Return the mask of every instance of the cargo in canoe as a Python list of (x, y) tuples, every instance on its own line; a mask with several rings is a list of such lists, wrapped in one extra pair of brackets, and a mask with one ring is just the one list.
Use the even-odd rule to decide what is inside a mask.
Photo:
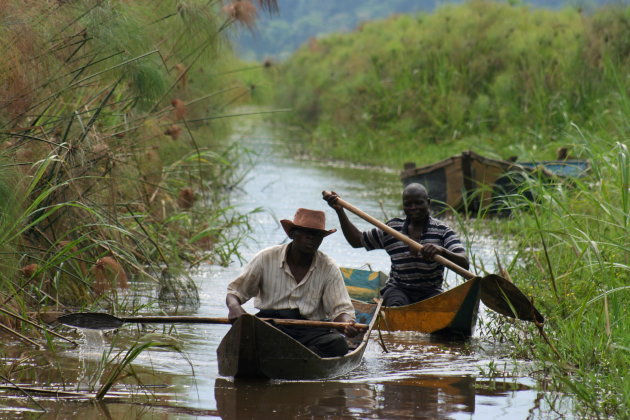
[[(425, 300), (409, 305), (397, 307), (382, 307), (380, 311), (382, 321), (378, 324), (380, 329), (392, 331), (416, 331), (424, 333), (454, 337), (468, 337), (473, 334), (477, 319), (480, 297), (481, 278), (477, 277), (440, 294)], [(348, 268), (341, 268), (343, 278), (351, 298), (367, 302), (375, 298), (380, 298), (380, 290), (387, 280), (387, 275), (382, 272)]]
[(432, 209), (436, 212), (452, 209), (469, 214), (474, 214), (480, 211), (495, 213), (502, 213), (506, 211), (501, 205), (501, 196), (519, 193), (532, 200), (534, 194), (524, 187), (526, 177), (540, 178), (546, 183), (552, 184), (584, 176), (590, 168), (588, 161), (577, 160), (527, 162), (516, 162), (487, 158), (471, 151), (466, 151), (462, 153), (432, 164), (418, 167), (412, 162), (406, 164), (399, 176), (404, 186), (417, 182), (422, 184), (427, 188), (432, 201)]
[(329, 378), (342, 375), (356, 368), (361, 362), (369, 337), (377, 319), (381, 304), (370, 304), (353, 300), (356, 316), (356, 322), (369, 325), (368, 330), (352, 338), (347, 338), (350, 350), (345, 356), (323, 358), (269, 323), (249, 314), (243, 315), (234, 323), (217, 348), (219, 374), (223, 376), (269, 379), (281, 379), (296, 380)]

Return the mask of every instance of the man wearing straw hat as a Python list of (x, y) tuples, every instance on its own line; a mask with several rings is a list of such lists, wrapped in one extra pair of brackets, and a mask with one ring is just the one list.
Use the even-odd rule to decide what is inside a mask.
[[(325, 212), (300, 208), (295, 213), (293, 220), (284, 219), (280, 221), (291, 242), (267, 248), (257, 253), (237, 278), (228, 285), (226, 303), (229, 310), (228, 317), (232, 322), (246, 312), (241, 306), (250, 299), (255, 297), (254, 306), (260, 310), (256, 315), (260, 317), (271, 318), (326, 320), (349, 323), (343, 329), (343, 333), (348, 336), (354, 336), (359, 332), (354, 325), (355, 316), (354, 309), (337, 265), (330, 257), (318, 250), (324, 237), (334, 233), (337, 229), (325, 230)], [(348, 347), (344, 336), (330, 328), (276, 325), (280, 329), (323, 357), (341, 356), (347, 353)]]

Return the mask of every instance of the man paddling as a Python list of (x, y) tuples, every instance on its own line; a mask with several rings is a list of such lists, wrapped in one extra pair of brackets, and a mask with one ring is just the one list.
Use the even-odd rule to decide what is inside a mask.
[[(281, 224), (291, 241), (287, 244), (269, 247), (257, 253), (235, 280), (228, 285), (226, 303), (229, 310), (228, 317), (232, 322), (245, 313), (242, 304), (255, 297), (254, 306), (260, 310), (256, 315), (260, 317), (293, 319), (330, 320), (349, 323), (342, 329), (344, 334), (351, 337), (359, 333), (354, 324), (355, 316), (354, 309), (337, 265), (330, 257), (318, 250), (324, 237), (334, 233), (337, 229), (325, 230), (325, 212), (300, 208), (296, 212), (292, 221), (287, 219), (280, 220)], [(343, 335), (328, 328), (275, 325), (280, 329), (323, 357), (342, 356), (348, 352), (348, 345)]]
[(429, 298), (442, 292), (443, 276), (444, 267), (433, 259), (436, 255), (440, 255), (458, 265), (467, 269), (469, 264), (465, 251), (459, 239), (452, 229), (444, 223), (430, 216), (430, 199), (425, 187), (418, 183), (413, 183), (404, 188), (402, 196), (402, 205), (406, 218), (392, 218), (386, 224), (395, 230), (422, 244), (422, 249), (419, 255), (411, 250), (405, 243), (380, 229), (376, 228), (362, 232), (349, 220), (343, 208), (336, 202), (338, 195), (334, 192), (324, 194), (324, 198), (337, 213), (344, 236), (350, 245), (355, 248), (363, 247), (367, 250), (382, 249), (387, 251), (391, 259), (390, 279), (381, 291), (384, 306), (403, 306)]

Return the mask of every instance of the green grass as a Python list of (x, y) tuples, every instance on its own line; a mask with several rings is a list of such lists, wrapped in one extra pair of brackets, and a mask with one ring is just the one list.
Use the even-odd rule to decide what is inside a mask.
[(293, 147), (317, 155), (401, 168), (404, 162), (414, 161), (421, 166), (470, 148), (489, 157), (505, 158), (516, 155), (523, 161), (553, 159), (558, 146), (575, 146), (572, 136), (567, 134), (573, 124), (600, 135), (619, 123), (625, 99), (617, 93), (619, 84), (628, 85), (623, 76), (630, 65), (626, 52), (628, 48), (627, 24), (630, 20), (630, 9), (600, 8), (591, 17), (571, 8), (553, 11), (486, 1), (471, 1), (458, 5), (444, 5), (431, 14), (404, 15), (365, 24), (353, 33), (327, 36), (305, 45), (277, 69), (275, 104), (293, 109), (285, 121), (301, 129), (299, 139), (292, 143)]
[(534, 201), (525, 199), (521, 192), (503, 198), (511, 210), (510, 217), (498, 219), (477, 218), (475, 222), (458, 217), (459, 229), (464, 237), (472, 236), (479, 231), (491, 232), (513, 256), (510, 260), (503, 256), (501, 263), (515, 283), (533, 302), (546, 319), (544, 329), (549, 341), (539, 334), (536, 327), (526, 322), (516, 322), (494, 315), (480, 326), (486, 339), (512, 343), (515, 358), (536, 360), (531, 375), (555, 389), (572, 394), (577, 400), (574, 408), (581, 418), (623, 418), (630, 407), (626, 370), (630, 362), (630, 311), (627, 304), (630, 292), (630, 196), (630, 152), (626, 144), (618, 143), (613, 148), (601, 147), (602, 143), (581, 132), (584, 149), (593, 165), (591, 174), (585, 178), (550, 188), (533, 179), (526, 187), (538, 198)]

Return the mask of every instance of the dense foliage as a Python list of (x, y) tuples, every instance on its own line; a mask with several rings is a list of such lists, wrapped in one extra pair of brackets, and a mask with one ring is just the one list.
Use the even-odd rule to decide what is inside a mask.
[[(0, 300), (15, 313), (50, 306), (61, 309), (92, 304), (118, 309), (120, 291), (139, 278), (157, 283), (158, 296), (195, 302), (196, 287), (181, 271), (203, 260), (221, 264), (230, 260), (242, 235), (233, 226), (246, 227), (246, 219), (232, 210), (225, 194), (237, 181), (237, 148), (220, 145), (229, 108), (250, 98), (252, 86), (242, 83), (235, 70), (240, 67), (224, 44), (226, 31), (235, 24), (252, 25), (252, 2), (246, 5), (201, 1), (102, 1), (98, 0), (46, 2), (3, 1), (0, 7), (0, 32), (3, 61), (0, 67), (0, 155), (2, 177), (0, 181), (0, 229), (2, 252), (0, 260)], [(18, 325), (17, 317), (2, 313), (2, 325)], [(273, 7), (274, 1), (260, 1), (260, 6)]]
[[(279, 13), (260, 16), (260, 23), (255, 30), (239, 33), (237, 39), (237, 52), (242, 57), (250, 59), (285, 59), (301, 45), (311, 38), (319, 38), (331, 33), (339, 33), (353, 31), (360, 23), (378, 19), (382, 19), (398, 13), (431, 12), (436, 6), (448, 3), (461, 3), (459, 0), (448, 1), (422, 0), (351, 0), (339, 1), (327, 0), (314, 2), (310, 0), (279, 0)], [(616, 0), (509, 0), (508, 3), (526, 4), (553, 9), (568, 6), (578, 7), (586, 12), (592, 10), (598, 5), (618, 2)]]
[(423, 164), (470, 148), (486, 155), (505, 158), (516, 155), (525, 160), (553, 158), (556, 149), (574, 141), (566, 136), (574, 125), (591, 130), (604, 130), (624, 124), (624, 97), (618, 93), (627, 91), (627, 79), (623, 76), (630, 65), (628, 60), (630, 9), (603, 9), (588, 17), (574, 9), (553, 11), (474, 0), (461, 6), (443, 6), (433, 14), (403, 15), (363, 25), (351, 34), (331, 36), (313, 41), (296, 52), (279, 70), (277, 103), (295, 108), (290, 123), (302, 128), (303, 136), (316, 154), (400, 167), (405, 160)]
[(529, 357), (538, 362), (533, 375), (553, 385), (552, 389), (565, 390), (575, 396), (577, 402), (574, 408), (581, 418), (625, 418), (630, 406), (630, 382), (625, 372), (630, 361), (630, 308), (627, 304), (630, 284), (630, 152), (626, 144), (617, 143), (611, 147), (586, 133), (584, 140), (593, 163), (591, 176), (574, 182), (572, 188), (552, 189), (536, 186), (538, 201), (532, 203), (516, 193), (510, 200), (516, 212), (512, 218), (495, 222), (495, 235), (504, 235), (506, 247), (511, 246), (517, 253), (506, 265), (513, 281), (527, 294), (546, 317), (544, 328), (548, 337), (541, 337), (534, 326), (519, 324), (503, 325), (507, 340), (516, 347), (519, 357)]

